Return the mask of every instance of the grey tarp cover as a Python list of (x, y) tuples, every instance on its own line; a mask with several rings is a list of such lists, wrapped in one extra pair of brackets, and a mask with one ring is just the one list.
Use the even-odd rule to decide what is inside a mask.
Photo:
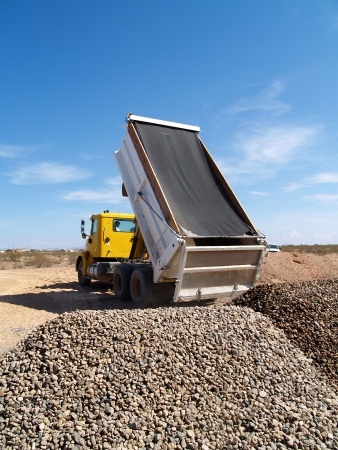
[(208, 237), (229, 237), (242, 236), (252, 229), (237, 213), (223, 189), (218, 183), (208, 164), (198, 137), (197, 132), (188, 130), (140, 122), (135, 125), (162, 190), (173, 213), (175, 219), (189, 236)]

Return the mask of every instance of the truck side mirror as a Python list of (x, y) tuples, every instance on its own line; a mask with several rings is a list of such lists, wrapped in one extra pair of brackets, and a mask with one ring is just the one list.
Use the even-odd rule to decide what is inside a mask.
[(81, 219), (81, 234), (83, 239), (86, 239), (87, 236), (85, 232), (85, 220), (83, 219)]

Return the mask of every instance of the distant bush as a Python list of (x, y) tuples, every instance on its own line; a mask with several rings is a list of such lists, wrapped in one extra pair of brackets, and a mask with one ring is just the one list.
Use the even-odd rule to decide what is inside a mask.
[(80, 252), (67, 252), (67, 258), (70, 264), (75, 264), (78, 256)]
[(19, 252), (12, 251), (4, 253), (5, 257), (5, 259), (12, 262), (16, 262), (20, 261), (21, 253)]
[(75, 265), (76, 260), (79, 252), (57, 251), (38, 251), (34, 250), (29, 252), (7, 251), (3, 253), (0, 253), (0, 270), (11, 269), (15, 269), (29, 267), (36, 267), (38, 268), (49, 267), (57, 265)]
[(44, 267), (49, 267), (56, 264), (55, 263), (55, 262), (44, 254), (45, 253), (34, 253), (34, 255), (30, 255), (32, 256), (26, 260), (26, 265), (39, 268)]
[(331, 244), (329, 245), (285, 245), (281, 246), (281, 250), (284, 252), (305, 253), (310, 253), (319, 255), (323, 255), (335, 253), (338, 253), (338, 245)]

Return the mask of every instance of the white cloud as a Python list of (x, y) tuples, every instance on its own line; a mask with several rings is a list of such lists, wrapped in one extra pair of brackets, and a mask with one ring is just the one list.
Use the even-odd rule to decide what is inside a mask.
[[(298, 160), (304, 149), (314, 144), (315, 137), (319, 134), (320, 125), (298, 125), (294, 122), (277, 122), (276, 117), (291, 110), (290, 106), (280, 100), (281, 95), (285, 89), (285, 83), (280, 80), (275, 80), (265, 89), (254, 96), (241, 99), (223, 111), (217, 118), (222, 123), (225, 118), (229, 119), (229, 113), (236, 118), (242, 113), (252, 112), (256, 114), (247, 115), (245, 124), (241, 121), (240, 126), (245, 125), (246, 129), (234, 135), (232, 147), (236, 150), (237, 157), (217, 159), (221, 169), (231, 181), (248, 183), (272, 177), (278, 169), (283, 168)], [(298, 188), (295, 184), (287, 189), (294, 190)], [(262, 113), (258, 119), (257, 111)]]
[(8, 145), (0, 145), (0, 157), (3, 158), (13, 158), (17, 157), (21, 149), (20, 147)]
[(109, 189), (87, 190), (82, 190), (74, 191), (69, 193), (63, 197), (64, 200), (79, 201), (93, 202), (97, 203), (114, 204), (119, 204), (125, 202), (125, 200), (121, 193), (121, 189)]
[(268, 192), (252, 191), (250, 191), (250, 194), (254, 196), (259, 197), (268, 196), (269, 194)]
[(100, 154), (86, 153), (81, 154), (81, 156), (83, 159), (88, 161), (102, 159), (104, 158), (104, 156)]
[(71, 192), (62, 197), (64, 200), (77, 201), (81, 201), (110, 204), (121, 204), (126, 202), (126, 198), (122, 196), (122, 180), (120, 176), (118, 176), (109, 178), (104, 181), (105, 185), (109, 186), (108, 188), (104, 188), (93, 190), (79, 190)]
[(304, 186), (300, 183), (291, 183), (283, 188), (283, 191), (288, 192), (293, 192), (297, 190), (298, 190)]
[[(264, 233), (268, 237), (268, 241), (275, 242), (278, 244), (327, 244), (337, 242), (338, 230), (337, 226), (338, 222), (338, 210), (334, 204), (324, 203), (316, 205), (302, 201), (297, 205), (290, 206), (287, 202), (279, 202), (279, 207), (274, 210), (266, 210), (260, 213), (261, 228)], [(337, 235), (333, 240), (334, 235)]]
[(309, 127), (291, 126), (280, 126), (266, 129), (257, 129), (252, 134), (240, 136), (238, 145), (244, 150), (245, 155), (251, 162), (279, 164), (284, 164), (289, 162), (298, 151), (306, 146), (317, 130)]
[(303, 181), (295, 183), (292, 183), (288, 185), (284, 188), (284, 191), (289, 192), (295, 191), (313, 184), (325, 184), (338, 183), (338, 173), (336, 172), (323, 172), (304, 179)]
[(338, 173), (323, 172), (325, 173), (320, 173), (311, 177), (307, 180), (307, 183), (311, 184), (315, 184), (320, 183), (318, 184), (333, 183), (338, 183)]
[(23, 154), (28, 153), (26, 152), (37, 150), (45, 147), (42, 145), (33, 146), (29, 146), (9, 145), (3, 144), (1, 145), (0, 146), (0, 158), (15, 158), (19, 157)]
[(11, 178), (11, 183), (21, 185), (44, 184), (55, 184), (69, 182), (84, 179), (90, 177), (91, 173), (85, 170), (74, 167), (76, 166), (64, 165), (53, 162), (44, 162), (25, 166), (23, 166), (9, 174), (8, 174)]
[(338, 202), (338, 194), (316, 194), (312, 195), (304, 196), (305, 199), (307, 199), (319, 202), (327, 202), (329, 203), (334, 202), (332, 203)]
[(311, 145), (314, 138), (318, 132), (318, 128), (292, 125), (258, 128), (253, 129), (249, 132), (243, 133), (238, 135), (236, 144), (238, 155), (238, 161), (224, 159), (219, 161), (220, 168), (226, 175), (230, 179), (237, 181), (250, 181), (267, 178), (273, 175), (277, 169), (285, 166), (296, 159), (303, 149)]
[(240, 100), (236, 102), (227, 109), (226, 112), (231, 115), (234, 115), (250, 111), (257, 110), (264, 112), (272, 113), (278, 115), (290, 111), (290, 106), (285, 104), (281, 102), (278, 98), (284, 90), (284, 84), (281, 80), (276, 80), (260, 93), (255, 96), (245, 98)]

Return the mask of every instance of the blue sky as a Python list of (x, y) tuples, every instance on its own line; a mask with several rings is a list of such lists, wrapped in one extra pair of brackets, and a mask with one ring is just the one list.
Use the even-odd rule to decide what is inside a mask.
[(272, 242), (279, 244), (336, 244), (338, 239), (338, 3), (334, 0), (226, 0), (123, 1), (119, 0), (0, 0), (0, 192), (1, 204), (0, 227), (0, 249), (19, 247), (40, 249), (82, 247), (79, 219), (104, 210), (131, 212), (129, 201), (121, 196), (121, 180), (112, 154), (118, 149), (125, 132), (125, 118), (128, 112), (143, 116), (200, 126), (200, 135), (254, 224)]

